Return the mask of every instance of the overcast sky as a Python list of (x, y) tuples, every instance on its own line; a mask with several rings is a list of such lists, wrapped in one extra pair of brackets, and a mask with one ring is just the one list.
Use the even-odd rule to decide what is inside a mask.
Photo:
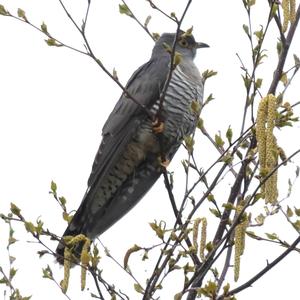
[[(0, 34), (1, 38), (0, 55), (1, 62), (0, 75), (1, 92), (0, 101), (0, 130), (1, 134), (0, 167), (0, 212), (8, 212), (11, 201), (16, 203), (28, 219), (33, 220), (41, 217), (49, 229), (58, 234), (62, 233), (66, 225), (60, 217), (60, 209), (48, 193), (51, 180), (57, 182), (59, 194), (67, 197), (69, 209), (77, 209), (84, 193), (93, 160), (101, 139), (101, 129), (107, 117), (121, 94), (121, 90), (91, 59), (65, 48), (50, 47), (45, 44), (43, 35), (26, 24), (1, 15), (0, 20)], [(200, 50), (195, 61), (200, 70), (211, 69), (218, 71), (218, 75), (207, 82), (205, 96), (213, 93), (216, 100), (207, 107), (202, 116), (206, 126), (212, 136), (220, 129), (224, 137), (227, 127), (231, 124), (236, 138), (240, 129), (245, 96), (237, 52), (241, 56), (245, 64), (250, 67), (249, 44), (241, 26), (248, 21), (241, 1), (223, 1), (211, 0), (193, 2), (183, 23), (184, 30), (194, 25), (194, 35), (197, 40), (209, 44), (210, 48)], [(116, 68), (120, 81), (125, 84), (131, 73), (150, 58), (153, 42), (134, 21), (118, 12), (118, 0), (106, 1), (92, 1), (90, 18), (87, 27), (87, 36), (96, 54), (109, 70)], [(134, 244), (148, 246), (158, 241), (149, 227), (148, 222), (164, 219), (171, 225), (174, 220), (163, 181), (159, 180), (157, 184), (133, 210), (100, 238), (120, 262), (126, 250)], [(23, 295), (33, 295), (33, 300), (44, 299), (65, 299), (53, 282), (41, 278), (41, 267), (52, 264), (53, 258), (38, 260), (34, 253), (42, 247), (25, 242), (30, 239), (21, 226), (16, 228), (16, 238), (21, 241), (12, 248), (12, 255), (17, 256), (16, 266), (19, 270), (15, 280)], [(59, 5), (58, 1), (28, 1), (4, 0), (0, 1), (11, 13), (15, 14), (18, 7), (23, 7), (29, 20), (38, 27), (43, 21), (47, 24), (49, 32), (65, 43), (84, 50), (81, 39)], [(236, 297), (240, 300), (261, 299), (295, 299), (295, 293), (299, 293), (299, 276), (297, 270), (300, 262), (299, 255), (293, 254), (252, 288)], [(267, 247), (263, 249), (263, 244), (249, 242), (248, 256), (242, 259), (241, 283), (266, 265), (266, 259), (273, 260), (283, 249)], [(176, 25), (151, 9), (146, 1), (131, 0), (127, 2), (142, 23), (150, 13), (152, 17), (149, 27), (152, 32), (173, 32)], [(266, 45), (268, 58), (259, 71), (259, 77), (264, 79), (263, 92), (267, 91), (276, 62), (276, 27), (271, 25)], [(134, 299), (138, 299), (132, 287), (134, 282), (108, 259), (103, 257), (104, 275)], [(217, 152), (201, 134), (197, 134), (197, 154), (201, 167), (208, 167), (218, 156)], [(285, 129), (278, 133), (280, 144), (285, 147), (288, 155), (299, 148), (299, 124), (293, 129)], [(266, 1), (260, 1), (254, 11), (254, 30), (265, 24), (268, 14)], [(71, 275), (70, 298), (74, 300), (87, 299), (89, 294), (80, 292), (78, 270)], [(182, 0), (164, 1), (156, 2), (167, 13), (175, 12), (179, 17), (186, 2)], [(79, 21), (83, 18), (86, 1), (65, 1), (73, 17)], [(170, 166), (170, 171), (175, 171), (175, 179), (179, 184), (183, 175), (180, 162), (185, 155), (184, 151), (180, 151)], [(6, 227), (0, 222), (0, 250), (1, 264), (6, 265)], [(299, 101), (300, 79), (297, 75), (286, 97), (292, 103)], [(286, 192), (286, 187), (289, 174), (300, 164), (299, 158), (295, 158), (294, 163), (286, 174), (281, 175), (283, 196)], [(132, 268), (146, 276), (151, 272), (151, 263), (142, 264), (137, 258), (138, 265)], [(291, 243), (295, 235), (285, 237), (286, 230), (271, 223), (266, 230), (279, 232)], [(290, 52), (300, 54), (300, 36), (298, 29)], [(57, 280), (61, 280), (64, 271), (55, 264), (53, 270)], [(161, 293), (161, 299), (173, 299), (166, 286)], [(179, 187), (176, 191), (179, 200), (184, 190)], [(287, 61), (287, 67), (291, 67), (293, 63), (291, 55)], [(224, 190), (227, 196), (231, 185), (224, 185)], [(49, 246), (55, 249), (55, 243), (48, 242)], [(293, 199), (297, 200), (297, 189)], [(297, 206), (297, 202), (292, 202), (291, 206)], [(279, 218), (277, 224), (284, 220)], [(299, 114), (299, 108), (294, 111)], [(105, 256), (102, 249), (101, 256)]]

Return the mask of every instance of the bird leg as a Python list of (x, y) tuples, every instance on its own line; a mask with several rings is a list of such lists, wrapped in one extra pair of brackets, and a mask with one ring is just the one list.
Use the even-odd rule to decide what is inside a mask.
[(165, 158), (162, 158), (161, 156), (161, 163), (160, 163), (162, 167), (166, 168), (165, 169), (169, 166), (170, 162), (171, 161)]
[(152, 129), (155, 134), (158, 134), (163, 132), (164, 130), (164, 122), (163, 122), (157, 117), (152, 123)]

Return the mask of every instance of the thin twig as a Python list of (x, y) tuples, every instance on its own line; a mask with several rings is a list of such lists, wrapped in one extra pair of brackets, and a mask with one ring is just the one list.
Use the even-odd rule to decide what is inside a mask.
[[(183, 224), (180, 213), (179, 212), (177, 208), (176, 203), (170, 184), (167, 173), (166, 168), (165, 170), (164, 168), (163, 173), (165, 184), (165, 186), (168, 192), (169, 198), (170, 199), (173, 211), (176, 218), (176, 221), (181, 227)], [(195, 266), (199, 266), (201, 263), (197, 255), (193, 252), (190, 253), (191, 257), (195, 265)], [(189, 238), (188, 235), (185, 239), (185, 241), (188, 247), (190, 248), (192, 247), (192, 243)]]
[[(277, 264), (287, 256), (290, 252), (294, 250), (294, 249), (300, 241), (300, 235), (291, 245), (290, 247), (274, 260), (270, 263), (258, 273), (245, 283), (238, 287), (230, 291), (226, 294), (226, 297), (230, 296), (235, 295), (240, 292), (249, 287), (269, 271)], [(218, 296), (217, 300), (224, 300), (225, 297), (223, 295), (219, 297)]]
[(132, 11), (127, 4), (125, 0), (121, 0), (123, 3), (128, 9), (130, 13), (130, 17), (134, 19), (143, 30), (145, 30), (145, 31), (150, 38), (155, 42), (155, 39), (154, 38), (147, 27), (146, 24), (144, 25), (141, 23)]
[(296, 13), (295, 20), (291, 25), (287, 36), (285, 40), (282, 41), (283, 47), (281, 53), (280, 53), (277, 66), (275, 70), (272, 82), (268, 91), (268, 94), (272, 94), (275, 95), (277, 87), (282, 75), (283, 70), (287, 56), (289, 49), (295, 33), (300, 17), (300, 5), (299, 5)]
[(172, 21), (176, 22), (178, 21), (174, 18), (173, 18), (163, 11), (157, 6), (154, 4), (152, 0), (145, 0), (149, 2), (150, 6), (154, 9), (158, 11), (162, 14), (167, 18), (171, 20)]

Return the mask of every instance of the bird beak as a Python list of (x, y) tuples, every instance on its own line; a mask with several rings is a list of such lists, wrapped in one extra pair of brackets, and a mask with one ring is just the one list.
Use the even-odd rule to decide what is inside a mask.
[(196, 47), (197, 49), (201, 48), (205, 48), (210, 47), (208, 44), (200, 42), (198, 42), (196, 43)]

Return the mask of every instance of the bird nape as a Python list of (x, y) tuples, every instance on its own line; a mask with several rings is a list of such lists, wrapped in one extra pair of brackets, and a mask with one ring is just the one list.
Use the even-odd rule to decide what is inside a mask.
[[(72, 237), (82, 234), (92, 240), (105, 231), (128, 212), (148, 191), (158, 179), (166, 165), (173, 157), (182, 142), (183, 138), (193, 133), (199, 116), (199, 112), (191, 109), (193, 102), (198, 102), (201, 108), (203, 96), (203, 81), (199, 72), (193, 61), (198, 48), (209, 47), (203, 43), (197, 43), (191, 33), (180, 31), (176, 44), (176, 54), (180, 56), (180, 61), (173, 71), (162, 102), (160, 100), (167, 79), (169, 75), (171, 56), (168, 50), (172, 48), (176, 34), (172, 33), (163, 33), (154, 46), (150, 60), (144, 64), (133, 73), (126, 86), (127, 94), (123, 93), (108, 118), (102, 130), (102, 141), (96, 154), (88, 184), (88, 188), (78, 209), (65, 231), (56, 251), (58, 261), (62, 263), (64, 259), (64, 247), (71, 247), (67, 241)], [(71, 249), (78, 258), (82, 248), (82, 241), (76, 246)], [(132, 97), (142, 105), (139, 105), (127, 95)]]

